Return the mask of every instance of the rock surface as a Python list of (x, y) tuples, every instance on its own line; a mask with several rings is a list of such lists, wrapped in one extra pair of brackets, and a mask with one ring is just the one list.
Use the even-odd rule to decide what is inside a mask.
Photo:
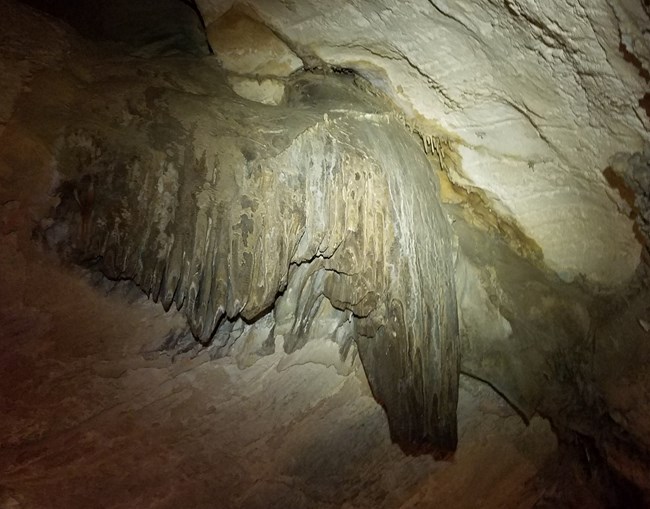
[(209, 54), (209, 48), (201, 19), (191, 2), (172, 0), (142, 0), (135, 2), (128, 0), (114, 0), (110, 2), (95, 3), (90, 9), (85, 0), (67, 0), (63, 2), (56, 0), (24, 0), (22, 1), (63, 19), (78, 31), (83, 37), (93, 40), (110, 41), (130, 53), (141, 57), (164, 56), (187, 54), (202, 56)]
[(14, 236), (0, 236), (0, 263), (15, 270), (0, 273), (0, 408), (0, 507), (26, 509), (104, 509), (240, 508), (383, 509), (429, 507), (434, 501), (447, 507), (473, 508), (479, 500), (483, 508), (530, 507), (549, 496), (538, 473), (556, 452), (556, 441), (547, 422), (537, 417), (527, 428), (508, 406), (488, 387), (464, 378), (461, 384), (459, 412), (460, 447), (453, 462), (435, 462), (430, 456), (408, 457), (391, 440), (384, 413), (373, 397), (359, 362), (347, 362), (347, 376), (321, 363), (321, 349), (316, 342), (289, 356), (282, 351), (280, 338), (272, 354), (242, 370), (231, 356), (214, 361), (206, 348), (193, 357), (172, 348), (147, 353), (155, 342), (182, 327), (185, 318), (150, 302), (137, 290), (120, 283), (109, 291), (89, 283), (86, 273), (61, 266), (41, 253), (17, 249)]
[[(630, 220), (619, 212), (620, 200), (600, 175), (617, 151), (638, 152), (649, 142), (650, 117), (642, 105), (648, 86), (650, 46), (642, 29), (650, 24), (650, 15), (642, 2), (559, 0), (549, 2), (526, 0), (463, 2), (420, 0), (398, 5), (371, 1), (345, 2), (258, 0), (246, 3), (305, 60), (355, 70), (388, 95), (409, 119), (419, 122), (425, 134), (444, 134), (452, 139), (463, 164), (449, 175), (458, 185), (483, 190), (497, 214), (511, 219), (541, 247), (545, 262), (567, 281), (581, 275), (603, 286), (616, 286), (630, 277), (638, 264), (640, 247), (634, 236)], [(221, 0), (196, 0), (207, 23), (217, 20), (233, 3)]]
[(237, 76), (231, 76), (228, 80), (234, 92), (241, 97), (264, 104), (277, 106), (283, 102), (285, 91), (285, 84), (281, 81), (267, 78), (265, 79), (254, 79)]
[[(349, 349), (349, 336), (355, 339), (374, 394), (387, 411), (394, 439), (405, 447), (431, 447), (445, 453), (455, 449), (459, 355), (458, 327), (451, 228), (436, 199), (438, 189), (435, 174), (415, 135), (391, 112), (382, 112), (383, 105), (359, 88), (351, 76), (305, 74), (289, 81), (284, 104), (271, 109), (235, 96), (215, 61), (183, 58), (135, 61), (127, 57), (91, 61), (78, 56), (73, 69), (51, 70), (46, 83), (60, 82), (69, 103), (49, 104), (50, 99), (35, 93), (13, 111), (14, 132), (29, 132), (28, 139), (38, 138), (57, 176), (55, 222), (42, 228), (48, 242), (80, 260), (95, 260), (109, 277), (131, 279), (168, 310), (173, 303), (187, 315), (194, 336), (227, 353), (236, 336), (232, 329), (239, 318), (251, 324), (272, 310), (279, 295), (295, 291), (294, 321), (287, 351), (303, 345), (314, 320), (323, 310), (323, 296), (353, 327), (341, 337), (342, 351)], [(7, 146), (8, 179), (20, 178), (23, 166), (34, 162)]]
[(617, 189), (627, 206), (624, 210), (635, 222), (635, 232), (639, 241), (645, 248), (644, 254), (646, 262), (650, 262), (650, 145), (643, 152), (631, 153), (618, 153), (612, 158), (610, 167), (605, 171), (605, 175), (611, 185)]
[[(216, 497), (233, 507), (285, 506), (346, 507), (427, 507), (435, 503), (453, 507), (503, 506), (637, 507), (650, 501), (647, 400), (648, 294), (642, 278), (615, 298), (592, 293), (590, 285), (564, 283), (544, 265), (534, 239), (526, 238), (515, 221), (494, 214), (490, 195), (456, 186), (451, 180), (463, 168), (451, 140), (402, 118), (378, 89), (343, 69), (278, 78), (285, 92), (274, 107), (245, 99), (215, 58), (132, 58), (133, 47), (91, 44), (52, 19), (6, 1), (0, 19), (2, 82), (0, 148), (0, 403), (3, 415), (0, 449), (0, 505), (14, 507), (129, 507), (212, 507)], [(456, 385), (424, 376), (426, 371), (454, 380), (455, 349), (462, 349), (461, 370), (495, 388), (511, 407), (483, 384), (462, 379), (459, 400), (459, 447), (452, 465), (428, 457), (410, 458), (389, 443), (389, 427), (366, 382), (388, 411), (393, 438), (437, 440), (450, 448), (456, 423), (435, 421), (432, 396), (442, 386), (453, 412)], [(605, 176), (620, 195), (619, 210), (643, 228), (643, 155), (626, 153), (610, 160)], [(116, 276), (129, 276), (167, 305), (177, 303), (205, 344), (198, 343), (175, 310), (164, 314), (133, 287), (60, 266), (51, 253), (40, 252), (47, 244)], [(562, 454), (540, 470), (556, 443), (538, 412), (551, 420)], [(461, 342), (444, 342), (456, 333), (453, 284), (458, 288)], [(387, 320), (399, 301), (403, 306), (404, 326)], [(637, 193), (632, 201), (610, 177), (614, 173)], [(209, 307), (223, 305), (221, 321)], [(439, 336), (436, 324), (454, 333)], [(304, 63), (318, 67), (314, 54)], [(256, 263), (270, 256), (274, 264)]]
[[(71, 134), (63, 142), (57, 157), (62, 178), (77, 178), (79, 160), (84, 162), (83, 174), (59, 208), (70, 226), (69, 211), (78, 209), (78, 244), (85, 258), (101, 257), (101, 269), (111, 277), (132, 279), (168, 309), (173, 302), (187, 314), (193, 332), (201, 341), (219, 341), (218, 329), (223, 319), (252, 321), (271, 309), (278, 294), (296, 287), (307, 308), (296, 317), (304, 328), (318, 309), (312, 301), (323, 295), (340, 311), (349, 311), (370, 384), (389, 414), (395, 439), (404, 445), (427, 442), (446, 450), (455, 448), (455, 415), (458, 368), (458, 338), (450, 230), (439, 206), (429, 198), (438, 194), (428, 161), (404, 126), (387, 116), (340, 109), (322, 121), (299, 103), (271, 111), (268, 120), (218, 96), (210, 103), (193, 104), (188, 96), (169, 101), (163, 92), (147, 89), (144, 94), (155, 94), (157, 112), (172, 111), (171, 117), (150, 127), (146, 146), (124, 127), (132, 142), (105, 143), (111, 136), (94, 129), (89, 136), (86, 125), (100, 123), (80, 104), (82, 122), (70, 125)], [(313, 102), (321, 95), (336, 97), (345, 84), (329, 85), (330, 78), (306, 78), (296, 85), (299, 92), (306, 90)], [(191, 123), (199, 123), (212, 136), (191, 132)], [(305, 280), (294, 277), (302, 264), (310, 266)], [(150, 118), (147, 113), (132, 120), (135, 126)], [(158, 153), (143, 153), (141, 146), (158, 149)], [(159, 130), (167, 127), (177, 143)], [(186, 130), (173, 128), (178, 122), (187, 124)], [(245, 127), (238, 134), (234, 118)], [(284, 129), (273, 131), (281, 117)]]
[(213, 51), (225, 70), (248, 76), (261, 77), (285, 77), (302, 68), (303, 64), (293, 51), (264, 24), (249, 17), (246, 13), (239, 10), (233, 9), (207, 26), (207, 34), (209, 42)]

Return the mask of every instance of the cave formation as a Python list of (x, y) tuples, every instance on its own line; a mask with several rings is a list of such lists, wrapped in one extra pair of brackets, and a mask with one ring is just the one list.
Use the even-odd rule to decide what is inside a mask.
[(429, 0), (406, 4), (227, 1), (110, 2), (91, 9), (79, 1), (11, 0), (0, 5), (0, 144), (1, 378), (0, 507), (642, 507), (650, 503), (650, 310), (648, 265), (650, 240), (650, 117), (646, 102), (650, 63), (647, 2), (598, 0), (547, 4), (514, 0), (451, 5)]

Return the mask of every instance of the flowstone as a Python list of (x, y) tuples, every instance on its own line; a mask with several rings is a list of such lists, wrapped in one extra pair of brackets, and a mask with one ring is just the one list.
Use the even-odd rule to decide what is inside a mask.
[[(226, 354), (232, 344), (231, 325), (239, 318), (251, 324), (269, 312), (282, 295), (285, 322), (289, 305), (294, 322), (285, 325), (285, 349), (292, 350), (304, 345), (305, 337), (331, 330), (344, 355), (349, 349), (350, 335), (355, 341), (374, 394), (387, 412), (393, 438), (406, 450), (446, 453), (457, 447), (456, 418), (459, 367), (457, 306), (453, 269), (454, 251), (450, 226), (437, 200), (438, 183), (432, 166), (411, 132), (379, 103), (361, 93), (350, 76), (308, 74), (289, 80), (283, 104), (273, 108), (237, 98), (223, 78), (199, 93), (146, 84), (140, 76), (125, 69), (124, 87), (103, 92), (97, 85), (89, 100), (78, 105), (80, 111), (61, 140), (57, 160), (63, 182), (55, 229), (69, 232), (77, 257), (96, 261), (108, 277), (131, 279), (168, 309), (173, 303), (184, 312), (196, 338)], [(95, 108), (96, 103), (117, 101), (128, 110)], [(144, 69), (140, 73), (165, 76), (161, 69)], [(195, 75), (206, 71), (194, 69), (195, 83), (208, 83)], [(326, 320), (329, 325), (314, 327), (313, 320)]]

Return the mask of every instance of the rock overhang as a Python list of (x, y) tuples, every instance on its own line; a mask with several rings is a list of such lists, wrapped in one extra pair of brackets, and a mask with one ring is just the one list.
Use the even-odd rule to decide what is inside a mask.
[[(450, 226), (437, 200), (439, 190), (436, 175), (415, 134), (391, 111), (382, 112), (382, 103), (357, 87), (353, 76), (308, 73), (287, 78), (284, 104), (268, 106), (240, 98), (230, 90), (224, 75), (200, 95), (177, 88), (171, 69), (182, 64), (168, 61), (143, 65), (137, 71), (111, 62), (112, 72), (121, 74), (121, 80), (109, 88), (95, 86), (80, 97), (56, 150), (57, 170), (63, 182), (56, 223), (47, 230), (68, 231), (67, 239), (50, 237), (80, 260), (95, 260), (109, 277), (131, 279), (167, 309), (174, 303), (185, 314), (195, 336), (226, 354), (232, 345), (234, 321), (254, 322), (272, 311), (279, 297), (292, 292), (293, 323), (285, 333), (285, 348), (300, 348), (318, 316), (332, 319), (335, 328), (348, 327), (340, 334), (342, 355), (349, 347), (350, 328), (375, 396), (386, 409), (394, 439), (409, 451), (430, 448), (443, 454), (455, 449), (459, 358), (458, 325), (453, 261), (455, 249)], [(188, 63), (186, 72), (216, 78), (222, 71), (199, 63)], [(98, 108), (108, 97), (115, 103), (127, 105), (131, 116), (123, 118), (120, 108)], [(332, 307), (323, 309), (323, 296)]]
[[(494, 210), (511, 221), (540, 247), (546, 264), (566, 281), (583, 278), (601, 288), (617, 288), (632, 276), (639, 262), (640, 244), (635, 240), (631, 220), (620, 212), (621, 198), (609, 188), (602, 174), (616, 152), (641, 152), (649, 137), (650, 120), (639, 102), (647, 91), (647, 83), (637, 66), (647, 66), (648, 43), (642, 37), (643, 20), (649, 18), (639, 5), (614, 5), (604, 0), (588, 6), (573, 1), (538, 2), (524, 1), (454, 3), (421, 0), (407, 4), (377, 5), (373, 2), (347, 3), (253, 1), (243, 4), (277, 33), (304, 60), (354, 70), (384, 92), (407, 117), (455, 140), (462, 164), (450, 177), (458, 186), (479, 190), (492, 201)], [(233, 2), (198, 0), (197, 4), (208, 26), (237, 4)], [(624, 53), (628, 51), (638, 56), (636, 67)]]
[[(463, 346), (471, 354), (466, 356), (464, 368), (468, 371), (476, 370), (475, 374), (480, 378), (490, 382), (496, 387), (528, 416), (536, 410), (536, 405), (543, 396), (540, 391), (544, 386), (545, 380), (542, 376), (553, 377), (554, 372), (544, 372), (544, 363), (549, 361), (544, 356), (549, 353), (562, 352), (570, 350), (586, 337), (590, 324), (590, 318), (585, 311), (585, 304), (580, 302), (580, 295), (568, 293), (566, 299), (556, 293), (557, 288), (547, 284), (543, 277), (533, 283), (529, 281), (531, 268), (526, 268), (518, 280), (512, 276), (513, 269), (519, 261), (510, 259), (495, 272), (491, 266), (497, 258), (488, 259), (477, 257), (473, 262), (478, 261), (480, 268), (479, 276), (470, 270), (472, 277), (480, 277), (483, 291), (482, 299), (491, 301), (476, 317), (466, 314), (464, 323), (465, 333), (491, 315), (498, 323), (494, 330), (488, 331), (489, 341), (484, 341), (485, 331), (481, 330), (471, 338), (469, 347)], [(58, 119), (63, 119), (71, 111), (82, 111), (83, 107), (77, 108), (77, 104), (88, 101), (91, 105), (93, 94), (106, 93), (110, 87), (103, 88), (102, 80), (109, 76), (123, 78), (134, 87), (130, 93), (134, 94), (135, 100), (123, 103), (120, 102), (119, 94), (112, 96), (110, 101), (111, 111), (106, 114), (120, 113), (121, 106), (128, 114), (112, 123), (111, 137), (117, 132), (123, 131), (118, 145), (126, 147), (149, 145), (155, 149), (155, 140), (180, 141), (179, 137), (174, 136), (175, 132), (193, 132), (188, 138), (194, 145), (194, 150), (183, 148), (177, 153), (187, 150), (187, 154), (201, 154), (204, 149), (210, 149), (216, 138), (209, 133), (209, 122), (197, 122), (185, 117), (194, 115), (198, 117), (205, 113), (212, 113), (219, 119), (219, 107), (210, 110), (209, 94), (222, 94), (228, 99), (224, 103), (246, 104), (245, 99), (239, 98), (231, 91), (227, 80), (219, 73), (206, 73), (201, 70), (203, 65), (215, 69), (215, 59), (211, 58), (200, 63), (179, 60), (169, 64), (172, 70), (156, 69), (156, 65), (140, 61), (139, 78), (129, 82), (130, 71), (116, 71), (117, 67), (107, 67), (101, 70), (101, 65), (94, 67), (93, 73), (75, 73), (76, 78), (94, 75), (94, 89), (86, 95), (81, 91), (93, 81), (83, 79), (75, 94), (67, 89), (66, 101), (72, 98), (79, 102), (71, 104), (66, 102), (58, 111), (70, 110)], [(300, 80), (296, 76), (282, 78), (283, 87), (288, 84), (286, 92), (276, 107), (268, 108), (267, 112), (274, 111), (281, 113), (261, 129), (238, 133), (249, 139), (241, 151), (234, 142), (237, 136), (223, 136), (217, 144), (219, 152), (226, 157), (234, 157), (242, 167), (260, 157), (274, 157), (288, 150), (292, 144), (279, 138), (274, 142), (264, 144), (264, 137), (288, 127), (290, 132), (287, 138), (293, 139), (299, 136), (306, 126), (331, 122), (334, 127), (341, 128), (342, 124), (337, 124), (339, 113), (325, 117), (324, 110), (315, 113), (303, 104), (303, 100), (311, 106), (330, 102), (328, 107), (336, 109), (336, 101), (331, 102), (333, 98), (340, 97), (343, 90), (347, 89), (354, 90), (354, 87), (342, 87), (332, 94), (332, 88), (322, 87), (308, 81), (316, 77), (307, 75), (307, 83), (295, 86)], [(333, 318), (334, 325), (340, 325), (341, 315), (330, 316), (327, 306), (321, 307), (301, 304), (301, 314), (289, 312), (289, 315), (299, 315), (301, 320), (319, 317)], [(551, 181), (550, 185), (562, 187), (576, 187), (582, 191), (591, 191), (592, 181), (575, 176), (570, 180)], [(420, 127), (418, 131), (424, 139), (424, 148), (432, 151), (434, 161), (440, 155), (439, 151), (441, 140), (432, 135), (424, 128)], [(281, 114), (283, 107), (289, 107), (304, 116), (308, 120), (302, 127), (297, 125), (291, 126)], [(469, 190), (474, 184), (455, 168), (447, 168), (448, 174), (458, 182), (464, 183)], [(155, 162), (163, 164), (166, 158), (175, 155), (174, 150), (164, 145), (157, 146), (159, 159)], [(383, 78), (381, 67), (367, 67), (357, 71), (373, 79)], [(617, 171), (624, 171), (629, 164), (628, 157), (622, 155), (612, 164)], [(377, 110), (376, 106), (367, 101), (368, 108), (361, 111), (361, 115), (368, 115), (367, 119), (372, 121)], [(25, 126), (29, 127), (29, 119), (15, 112), (9, 131), (13, 130), (16, 123), (25, 122)], [(239, 125), (244, 126), (248, 117), (239, 115), (245, 108), (238, 110), (234, 108), (229, 111), (229, 115), (240, 120)], [(48, 115), (52, 116), (52, 104), (46, 101), (41, 112), (44, 119), (54, 125)], [(493, 366), (488, 365), (497, 357), (508, 360), (502, 365), (506, 367), (496, 374)], [(305, 283), (320, 291), (324, 280), (308, 278)], [(165, 124), (165, 114), (169, 114), (171, 125), (165, 125), (161, 128), (148, 131), (152, 122)], [(43, 124), (37, 132), (43, 136), (44, 144), (53, 137), (54, 133), (45, 133), (47, 124)], [(538, 306), (536, 301), (541, 295), (533, 287), (543, 287), (545, 284), (548, 288), (542, 300), (543, 306)], [(42, 93), (43, 81), (35, 80), (36, 91), (31, 98), (38, 100)], [(530, 162), (531, 175), (545, 169), (544, 165)], [(541, 353), (535, 345), (540, 341), (555, 340), (544, 344), (548, 351)], [(526, 308), (519, 302), (514, 303), (511, 296), (524, 296), (526, 300)], [(493, 194), (485, 193), (484, 197), (491, 200), (491, 206), (495, 207), (499, 205)], [(240, 220), (240, 229), (242, 233), (248, 232), (248, 220)], [(50, 72), (49, 77), (53, 79), (48, 85), (54, 83), (59, 85), (57, 72)], [(555, 322), (555, 318), (560, 318), (565, 308), (569, 319)], [(216, 159), (208, 157), (206, 161), (206, 167), (213, 167)], [(129, 121), (135, 124), (140, 122), (138, 129), (128, 130)], [(476, 135), (475, 143), (486, 137), (480, 130)], [(61, 83), (66, 83), (72, 89), (74, 80), (61, 79)], [(265, 326), (259, 329), (263, 333), (268, 325), (268, 315), (264, 315)], [(547, 327), (543, 321), (547, 318), (553, 322), (553, 327)], [(472, 347), (483, 346), (484, 351), (471, 352)], [(345, 308), (345, 299), (339, 299), (338, 306)], [(180, 69), (174, 80), (167, 80), (164, 76), (170, 77)], [(503, 216), (510, 216), (513, 214), (504, 207)], [(472, 365), (482, 355), (485, 362)], [(230, 341), (226, 330), (222, 336), (226, 342)], [(16, 111), (20, 112), (26, 103), (22, 101)], [(293, 323), (286, 334), (288, 339), (293, 330)], [(74, 65), (75, 71), (80, 70), (84, 65)], [(378, 83), (386, 90), (387, 81)], [(83, 197), (82, 189), (78, 189), (77, 196)], [(192, 99), (183, 98), (187, 91)], [(333, 274), (346, 271), (328, 270)], [(79, 209), (79, 203), (72, 205), (75, 210)], [(607, 257), (610, 246), (603, 250)], [(351, 103), (361, 97), (348, 101), (347, 109)], [(367, 311), (358, 311), (358, 315), (365, 315)], [(530, 313), (516, 316), (523, 310)], [(434, 196), (438, 192), (432, 190), (429, 195)], [(342, 345), (346, 344), (347, 338), (342, 338)], [(530, 319), (536, 324), (530, 328)], [(482, 246), (483, 239), (475, 242)], [(512, 287), (504, 286), (504, 280)], [(593, 199), (598, 205), (598, 196)], [(161, 185), (165, 188), (165, 177)], [(353, 302), (357, 303), (361, 301), (355, 298)], [(138, 90), (144, 94), (140, 98)], [(485, 284), (485, 279), (489, 279), (489, 284)], [(117, 160), (124, 154), (118, 154)], [(526, 279), (526, 284), (519, 284)], [(102, 109), (97, 107), (95, 113)], [(190, 193), (189, 199), (195, 197)], [(307, 267), (304, 263), (299, 267)], [(568, 272), (567, 279), (572, 276)], [(171, 171), (168, 165), (166, 171)], [(591, 233), (585, 230), (585, 235)], [(492, 349), (488, 353), (485, 349)], [(469, 304), (474, 305), (476, 300)], [(175, 125), (173, 119), (178, 121)], [(140, 85), (136, 85), (140, 79)], [(445, 132), (441, 130), (435, 133)], [(414, 146), (413, 150), (419, 150)]]

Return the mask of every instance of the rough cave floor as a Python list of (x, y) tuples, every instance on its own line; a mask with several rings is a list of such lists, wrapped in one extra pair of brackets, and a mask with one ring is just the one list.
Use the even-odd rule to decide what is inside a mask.
[[(430, 507), (530, 507), (545, 497), (545, 486), (539, 480), (540, 469), (556, 452), (555, 438), (546, 422), (536, 417), (528, 427), (489, 387), (464, 378), (461, 387), (459, 448), (452, 462), (434, 462), (430, 457), (407, 457), (390, 441), (384, 413), (372, 397), (358, 360), (349, 376), (338, 375), (334, 368), (308, 361), (304, 350), (287, 359), (281, 349), (243, 370), (231, 359), (210, 360), (208, 350), (193, 356), (146, 353), (182, 323), (181, 316), (163, 310), (123, 283), (107, 293), (105, 287), (91, 284), (88, 275), (80, 269), (62, 267), (42, 253), (17, 250), (15, 236), (5, 236), (0, 246), (2, 267), (14, 267), (0, 288), (0, 319), (4, 344), (0, 352), (0, 405), (5, 411), (0, 423), (0, 508), (238, 507)], [(313, 342), (304, 348), (319, 348)]]

